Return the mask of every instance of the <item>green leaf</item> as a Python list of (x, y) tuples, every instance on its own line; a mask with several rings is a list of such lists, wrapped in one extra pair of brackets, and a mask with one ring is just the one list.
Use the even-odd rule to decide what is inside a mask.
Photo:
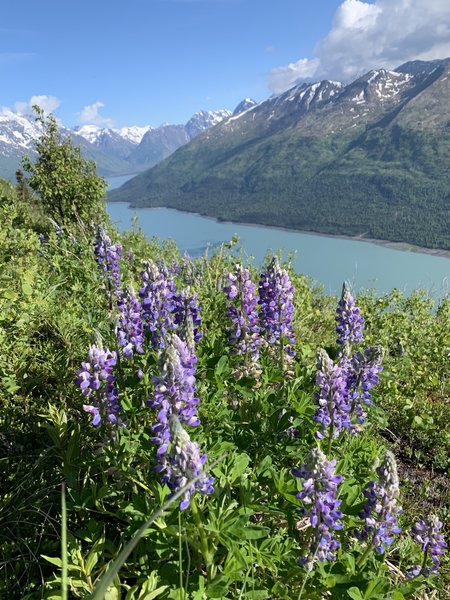
[(62, 567), (62, 562), (61, 558), (57, 557), (49, 557), (45, 555), (41, 555), (41, 557), (45, 559), (48, 562), (60, 568)]
[(222, 355), (224, 356), (221, 356), (217, 363), (215, 370), (216, 375), (219, 377), (225, 372), (228, 366), (228, 358), (226, 355)]
[(252, 540), (261, 539), (265, 537), (269, 534), (270, 530), (269, 528), (255, 525), (251, 525), (245, 527), (241, 529), (241, 538), (247, 540)]
[(373, 578), (369, 583), (365, 591), (364, 596), (364, 600), (368, 600), (371, 598), (377, 597), (384, 596), (384, 592), (386, 591), (387, 585), (387, 581), (382, 578)]
[(104, 600), (120, 600), (121, 595), (120, 586), (120, 582), (118, 577), (115, 577), (114, 581), (113, 582), (108, 588), (105, 593)]
[(347, 590), (347, 592), (348, 596), (354, 600), (364, 600), (364, 598), (359, 589), (360, 588), (354, 587), (352, 587)]
[(206, 590), (208, 598), (224, 598), (229, 586), (230, 582), (226, 578), (220, 577), (215, 580), (208, 586)]
[(17, 294), (15, 291), (9, 290), (7, 290), (3, 292), (4, 299), (5, 298), (9, 300), (13, 300), (13, 301), (17, 299)]
[(246, 454), (240, 454), (235, 458), (233, 466), (230, 473), (230, 477), (229, 482), (232, 484), (244, 474), (250, 462), (250, 457)]
[(169, 586), (167, 585), (163, 585), (165, 586), (161, 586), (154, 590), (150, 592), (147, 592), (142, 595), (139, 596), (139, 600), (152, 600), (156, 598), (162, 594)]
[(100, 555), (99, 550), (98, 552), (96, 548), (93, 548), (89, 553), (85, 563), (85, 569), (87, 574), (89, 575), (91, 574), (93, 569), (97, 563)]
[(25, 296), (31, 296), (33, 292), (33, 290), (32, 286), (28, 283), (24, 282), (22, 285), (22, 291)]

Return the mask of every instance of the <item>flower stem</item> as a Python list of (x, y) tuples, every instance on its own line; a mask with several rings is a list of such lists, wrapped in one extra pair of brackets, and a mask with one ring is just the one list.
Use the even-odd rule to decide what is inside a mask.
[(213, 561), (214, 559), (214, 553), (210, 551), (210, 550), (205, 530), (204, 529), (203, 524), (198, 507), (196, 503), (195, 498), (191, 497), (191, 502), (190, 504), (195, 523), (197, 527), (200, 539), (200, 549), (204, 560), (206, 564), (207, 576), (207, 580), (209, 583), (216, 573), (216, 568)]

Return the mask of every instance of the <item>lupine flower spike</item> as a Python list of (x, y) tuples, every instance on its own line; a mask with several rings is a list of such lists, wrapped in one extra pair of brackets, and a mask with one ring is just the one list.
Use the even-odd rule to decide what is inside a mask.
[[(186, 483), (189, 478), (201, 472), (206, 456), (200, 456), (197, 444), (191, 441), (187, 432), (183, 430), (183, 425), (194, 427), (200, 424), (197, 414), (197, 405), (199, 401), (195, 394), (195, 364), (197, 360), (187, 346), (176, 334), (172, 334), (169, 341), (161, 354), (160, 363), (160, 377), (154, 378), (155, 390), (153, 399), (148, 401), (148, 405), (158, 411), (157, 417), (159, 422), (152, 427), (153, 435), (152, 442), (158, 445), (157, 454), (158, 465), (156, 471), (162, 473), (162, 481), (168, 485), (172, 491), (176, 491)], [(205, 476), (194, 488), (205, 494), (212, 493), (212, 479)], [(182, 509), (188, 506), (192, 489), (186, 495), (180, 505)]]
[(348, 395), (346, 373), (339, 365), (335, 365), (324, 349), (318, 352), (318, 370), (316, 378), (316, 384), (319, 389), (315, 396), (318, 403), (319, 407), (313, 419), (315, 422), (320, 423), (320, 428), (316, 435), (320, 440), (328, 436), (330, 448), (331, 444), (331, 440), (338, 437), (343, 430), (351, 428), (350, 414), (350, 405), (348, 401)]
[(144, 270), (141, 274), (142, 280), (142, 286), (140, 289), (139, 294), (142, 300), (142, 310), (145, 330), (149, 333), (151, 347), (154, 349), (163, 348), (165, 344), (165, 336), (167, 332), (175, 329), (174, 318), (173, 314), (175, 306), (174, 299), (174, 295), (176, 291), (175, 284), (172, 279), (166, 277), (167, 269), (159, 269), (157, 265), (151, 261), (147, 261), (144, 265)]
[(343, 478), (335, 473), (336, 460), (328, 460), (323, 452), (315, 446), (309, 453), (300, 469), (293, 469), (291, 474), (304, 480), (302, 490), (296, 495), (306, 506), (302, 511), (303, 515), (308, 518), (313, 531), (308, 554), (300, 558), (299, 562), (304, 565), (308, 572), (312, 570), (316, 559), (322, 562), (326, 560), (334, 561), (336, 557), (336, 550), (340, 547), (340, 543), (335, 537), (334, 531), (342, 530), (343, 526), (341, 520), (342, 514), (339, 508), (341, 501), (336, 499), (337, 489)]
[[(440, 561), (440, 557), (444, 554), (447, 547), (444, 537), (441, 531), (443, 525), (435, 514), (416, 523), (411, 530), (411, 534), (415, 542), (420, 546), (423, 553), (422, 565), (416, 565), (408, 570), (407, 576), (411, 578), (421, 575), (425, 577), (439, 573)], [(431, 559), (431, 566), (428, 560), (429, 556)]]
[(226, 312), (227, 317), (231, 320), (232, 325), (228, 330), (229, 341), (233, 348), (234, 354), (242, 358), (242, 364), (238, 367), (237, 376), (251, 375), (256, 377), (260, 374), (259, 355), (259, 348), (260, 344), (258, 320), (256, 287), (251, 279), (249, 270), (237, 263), (233, 272), (228, 274), (228, 284), (223, 288), (229, 302)]
[(346, 282), (344, 282), (341, 296), (336, 313), (336, 322), (337, 320), (336, 332), (338, 335), (337, 342), (341, 347), (344, 352), (349, 343), (360, 343), (363, 339), (363, 329), (364, 321)]
[(366, 348), (363, 353), (358, 352), (350, 359), (343, 359), (341, 362), (346, 373), (347, 381), (348, 397), (350, 408), (350, 415), (356, 419), (356, 424), (352, 422), (352, 432), (355, 433), (360, 430), (366, 416), (365, 407), (372, 405), (371, 390), (379, 381), (379, 374), (382, 370), (381, 363), (383, 355), (383, 349), (379, 346), (372, 346)]
[(194, 351), (195, 344), (199, 342), (203, 336), (200, 330), (202, 321), (200, 308), (198, 304), (198, 295), (195, 294), (191, 296), (188, 289), (174, 295), (174, 313), (173, 318), (179, 337), (183, 339), (192, 351)]
[(83, 404), (83, 410), (92, 415), (93, 419), (92, 423), (94, 427), (98, 427), (102, 422), (114, 425), (121, 424), (121, 408), (118, 397), (118, 390), (115, 384), (115, 378), (113, 372), (113, 368), (116, 364), (117, 360), (116, 352), (93, 345), (89, 351), (89, 362), (83, 362), (82, 367), (77, 373), (77, 377), (73, 382), (80, 387), (82, 394), (91, 400), (91, 404)]
[(398, 526), (397, 518), (402, 509), (398, 504), (399, 492), (399, 483), (395, 458), (392, 452), (387, 450), (381, 465), (376, 470), (378, 477), (378, 482), (372, 480), (367, 486), (363, 493), (366, 498), (366, 503), (360, 516), (364, 519), (365, 524), (358, 537), (367, 541), (369, 546), (373, 546), (378, 554), (383, 554), (387, 546), (391, 545), (396, 534), (400, 533), (402, 529)]
[(123, 356), (128, 359), (132, 358), (135, 352), (139, 354), (144, 354), (144, 335), (142, 319), (142, 312), (141, 305), (134, 290), (131, 288), (121, 292), (121, 294), (117, 303), (119, 314), (118, 324), (116, 328), (116, 337), (119, 345), (122, 349)]
[(259, 319), (261, 334), (265, 339), (272, 354), (280, 358), (282, 368), (288, 363), (292, 361), (294, 354), (295, 337), (293, 327), (294, 308), (293, 303), (294, 289), (287, 271), (281, 268), (275, 256), (267, 268), (260, 276), (259, 289), (259, 302), (260, 306)]
[(102, 272), (102, 277), (106, 279), (110, 293), (116, 296), (120, 295), (119, 294), (121, 283), (121, 278), (119, 260), (122, 256), (123, 252), (121, 244), (112, 244), (110, 237), (107, 234), (103, 226), (98, 226), (97, 235), (94, 248), (94, 253), (98, 264)]
[[(175, 492), (184, 486), (191, 479), (201, 474), (207, 458), (206, 454), (200, 455), (198, 444), (192, 441), (188, 433), (182, 426), (177, 416), (173, 413), (169, 418), (170, 442), (170, 447), (166, 457), (164, 468), (163, 482), (167, 484), (172, 491)], [(205, 495), (214, 493), (213, 483), (214, 477), (205, 475), (185, 493), (180, 503), (180, 509), (183, 510), (189, 506), (191, 496), (196, 490)]]

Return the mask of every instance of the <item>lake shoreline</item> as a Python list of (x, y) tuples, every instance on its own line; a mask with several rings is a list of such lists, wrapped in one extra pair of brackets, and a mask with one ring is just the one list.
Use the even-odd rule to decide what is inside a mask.
[(450, 251), (443, 249), (422, 247), (406, 242), (398, 242), (394, 241), (363, 237), (362, 235), (355, 236), (340, 234), (331, 234), (320, 232), (285, 227), (281, 226), (239, 221), (232, 221), (193, 211), (177, 209), (178, 208), (159, 206), (161, 207), (137, 207), (130, 203), (118, 201), (113, 201), (112, 204), (116, 204), (120, 203), (127, 204), (131, 210), (147, 210), (151, 211), (162, 210), (168, 210), (183, 214), (184, 213), (199, 216), (213, 221), (217, 223), (248, 226), (263, 229), (268, 228), (280, 231), (288, 232), (334, 239), (338, 239), (363, 242), (403, 252), (424, 254), (443, 258), (450, 259)]

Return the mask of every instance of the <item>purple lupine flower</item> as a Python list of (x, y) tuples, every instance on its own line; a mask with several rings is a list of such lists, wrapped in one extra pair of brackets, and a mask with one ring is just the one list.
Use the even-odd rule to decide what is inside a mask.
[(261, 274), (259, 284), (259, 322), (261, 333), (265, 338), (270, 347), (277, 346), (282, 346), (284, 352), (288, 357), (292, 358), (294, 354), (295, 337), (293, 327), (294, 308), (293, 301), (294, 288), (286, 270), (281, 268), (276, 257), (274, 257), (265, 271)]
[(157, 453), (159, 457), (166, 453), (170, 437), (169, 426), (169, 416), (175, 414), (183, 424), (190, 426), (197, 426), (200, 422), (197, 415), (197, 405), (199, 400), (196, 396), (195, 373), (195, 365), (197, 360), (186, 345), (176, 334), (172, 334), (168, 343), (161, 353), (160, 358), (160, 376), (152, 378), (155, 388), (153, 399), (148, 400), (147, 404), (158, 411), (158, 423), (152, 429), (154, 436), (152, 441), (159, 446)]
[[(192, 441), (188, 433), (182, 426), (176, 414), (171, 414), (169, 418), (170, 446), (164, 461), (159, 470), (163, 473), (162, 481), (167, 484), (172, 491), (175, 492), (187, 484), (189, 480), (201, 474), (207, 458), (206, 454), (200, 455), (198, 444)], [(184, 495), (180, 503), (180, 509), (183, 510), (189, 506), (191, 496), (196, 490), (205, 495), (214, 493), (213, 483), (215, 478), (204, 474), (202, 478), (193, 485)]]
[[(407, 574), (409, 578), (415, 577), (421, 575), (428, 577), (433, 574), (438, 574), (440, 565), (440, 557), (444, 554), (447, 547), (444, 537), (441, 531), (443, 525), (436, 515), (432, 515), (422, 520), (421, 520), (414, 525), (411, 531), (411, 534), (414, 540), (421, 548), (424, 555), (423, 560), (421, 565), (416, 565), (408, 570)], [(429, 555), (431, 557), (432, 565), (427, 564)]]
[(335, 473), (336, 460), (328, 460), (323, 452), (319, 448), (315, 447), (310, 450), (301, 469), (293, 469), (291, 474), (304, 480), (302, 490), (296, 495), (306, 506), (302, 511), (303, 515), (309, 518), (310, 525), (313, 530), (313, 534), (308, 554), (300, 558), (299, 562), (304, 565), (307, 571), (311, 571), (316, 558), (322, 562), (326, 560), (334, 561), (336, 557), (335, 551), (341, 546), (333, 532), (343, 529), (343, 525), (341, 521), (342, 514), (339, 508), (341, 501), (336, 499), (337, 489), (343, 478)]
[(347, 282), (344, 282), (342, 292), (341, 299), (339, 300), (338, 307), (336, 311), (336, 322), (337, 320), (336, 332), (338, 335), (337, 343), (342, 347), (347, 343), (360, 343), (363, 339), (363, 328), (364, 320), (360, 313), (360, 311), (356, 304), (354, 299), (350, 292)]
[(197, 268), (191, 257), (187, 253), (182, 257), (179, 269), (179, 274), (182, 278), (184, 282), (187, 286), (191, 286), (193, 284), (197, 274)]
[[(188, 347), (176, 334), (172, 334), (169, 341), (161, 354), (160, 363), (160, 376), (153, 379), (155, 387), (154, 398), (148, 401), (148, 405), (158, 411), (157, 417), (158, 421), (152, 428), (153, 436), (151, 441), (158, 446), (157, 453), (158, 465), (155, 470), (163, 474), (163, 483), (167, 483), (173, 492), (179, 489), (191, 478), (201, 472), (206, 456), (200, 456), (197, 444), (191, 441), (189, 436), (182, 425), (196, 427), (200, 422), (197, 415), (197, 405), (199, 401), (196, 396), (195, 377), (195, 364), (197, 360)], [(212, 478), (205, 477), (194, 488), (205, 494), (212, 493)], [(180, 506), (183, 510), (188, 505), (193, 488), (185, 496)]]
[(318, 354), (318, 370), (316, 378), (316, 384), (320, 390), (314, 394), (319, 407), (313, 419), (315, 422), (320, 423), (320, 430), (316, 432), (316, 436), (320, 439), (328, 436), (330, 440), (339, 436), (343, 429), (348, 429), (351, 427), (350, 414), (350, 408), (347, 385), (346, 372), (340, 365), (333, 362), (325, 350), (321, 349)]
[(164, 272), (160, 270), (156, 264), (151, 261), (146, 261), (144, 270), (141, 274), (143, 284), (140, 289), (139, 294), (142, 300), (142, 311), (145, 331), (149, 332), (151, 346), (155, 349), (164, 347), (165, 341), (165, 336), (168, 331), (175, 329), (174, 318), (173, 313), (175, 308), (174, 295), (176, 290), (174, 281), (165, 276)]
[(142, 319), (142, 308), (134, 290), (131, 288), (121, 292), (117, 304), (119, 312), (118, 324), (116, 328), (116, 337), (119, 345), (122, 349), (123, 356), (128, 359), (133, 357), (134, 352), (140, 354), (144, 354), (144, 335)]
[(256, 285), (252, 282), (248, 269), (237, 263), (233, 273), (228, 273), (228, 284), (223, 289), (229, 301), (226, 311), (226, 316), (231, 320), (232, 325), (228, 330), (228, 338), (235, 354), (242, 357), (244, 362), (243, 374), (256, 374), (259, 370), (259, 348), (260, 344), (257, 307)]
[(399, 483), (395, 458), (392, 452), (387, 450), (381, 465), (376, 470), (378, 477), (378, 482), (372, 481), (368, 483), (363, 493), (366, 498), (366, 502), (360, 516), (366, 522), (359, 536), (362, 540), (367, 540), (379, 554), (383, 554), (386, 547), (393, 542), (395, 534), (400, 533), (401, 529), (398, 525), (397, 518), (402, 509), (398, 504), (399, 490)]
[(77, 371), (77, 377), (73, 382), (80, 387), (82, 394), (91, 400), (91, 404), (83, 404), (83, 410), (93, 416), (92, 424), (95, 428), (103, 421), (113, 424), (121, 424), (120, 416), (121, 408), (118, 397), (119, 395), (118, 390), (115, 384), (115, 378), (113, 372), (113, 368), (117, 362), (117, 357), (116, 352), (93, 345), (89, 349), (89, 362), (82, 362), (82, 368)]
[(190, 295), (188, 290), (184, 290), (174, 295), (174, 323), (177, 328), (179, 335), (193, 350), (195, 343), (197, 343), (202, 339), (203, 335), (200, 330), (202, 321), (201, 314), (201, 310), (198, 303), (198, 294)]
[(341, 359), (341, 363), (346, 373), (347, 385), (350, 408), (350, 415), (356, 417), (357, 424), (352, 426), (352, 431), (358, 431), (366, 416), (364, 406), (372, 405), (371, 390), (373, 386), (379, 383), (379, 374), (382, 369), (381, 363), (383, 355), (383, 349), (379, 346), (372, 346), (365, 348), (364, 353), (358, 352), (350, 359), (347, 358)]
[(112, 244), (110, 237), (107, 234), (103, 226), (99, 226), (97, 232), (97, 236), (94, 247), (94, 253), (98, 264), (102, 272), (102, 277), (106, 279), (111, 293), (117, 296), (120, 292), (121, 280), (119, 261), (123, 254), (122, 246), (119, 244)]

